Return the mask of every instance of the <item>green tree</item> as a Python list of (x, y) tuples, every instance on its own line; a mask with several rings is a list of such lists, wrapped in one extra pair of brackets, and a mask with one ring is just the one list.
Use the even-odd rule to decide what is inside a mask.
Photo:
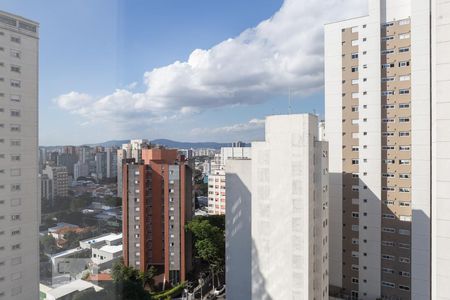
[(213, 289), (215, 286), (215, 276), (220, 284), (219, 277), (218, 275), (224, 270), (225, 246), (225, 239), (224, 230), (220, 227), (222, 223), (217, 218), (203, 217), (198, 217), (186, 225), (187, 229), (193, 234), (195, 242), (194, 243), (197, 256), (208, 264), (212, 275), (213, 283)]
[(157, 274), (157, 269), (153, 266), (151, 266), (147, 271), (139, 273), (139, 278), (141, 281), (144, 288), (147, 286), (149, 287), (149, 288), (151, 292), (154, 288), (154, 278)]
[(56, 244), (56, 240), (50, 235), (46, 235), (40, 238), (40, 244), (42, 248), (45, 253), (52, 254), (56, 253), (58, 249)]

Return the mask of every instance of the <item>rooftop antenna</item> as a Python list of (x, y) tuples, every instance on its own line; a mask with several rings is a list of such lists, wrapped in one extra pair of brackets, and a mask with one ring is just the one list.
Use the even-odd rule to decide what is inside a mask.
[(289, 88), (288, 93), (288, 114), (291, 115), (292, 113), (291, 97), (291, 88)]

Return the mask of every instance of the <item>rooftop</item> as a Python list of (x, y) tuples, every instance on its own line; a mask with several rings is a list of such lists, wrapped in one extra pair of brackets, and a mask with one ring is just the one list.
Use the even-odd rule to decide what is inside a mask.
[(80, 243), (84, 243), (91, 244), (102, 242), (109, 242), (114, 241), (120, 239), (122, 239), (122, 233), (117, 234), (113, 233), (109, 233), (107, 234), (106, 234), (89, 239), (88, 239), (81, 241), (80, 242)]
[(63, 297), (71, 294), (78, 291), (83, 291), (92, 288), (97, 292), (102, 290), (104, 289), (100, 287), (89, 282), (79, 279), (78, 279), (67, 284), (48, 291), (47, 294), (50, 295), (56, 299), (59, 299)]

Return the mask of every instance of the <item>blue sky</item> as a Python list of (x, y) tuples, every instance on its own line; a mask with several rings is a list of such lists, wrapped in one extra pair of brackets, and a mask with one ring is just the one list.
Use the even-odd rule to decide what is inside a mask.
[[(2, 9), (40, 22), (40, 145), (93, 143), (114, 139), (145, 138), (166, 138), (184, 141), (224, 141), (260, 139), (263, 135), (263, 120), (266, 115), (288, 112), (288, 90), (293, 89), (292, 112), (316, 112), (323, 116), (323, 97), (321, 61), (321, 25), (310, 28), (307, 24), (315, 19), (306, 15), (309, 6), (318, 6), (317, 14), (325, 5), (306, 0), (302, 8), (296, 0), (259, 0), (196, 1), (174, 0), (63, 0), (0, 0)], [(319, 41), (307, 47), (304, 42), (306, 38)], [(329, 2), (344, 0), (325, 0)]]

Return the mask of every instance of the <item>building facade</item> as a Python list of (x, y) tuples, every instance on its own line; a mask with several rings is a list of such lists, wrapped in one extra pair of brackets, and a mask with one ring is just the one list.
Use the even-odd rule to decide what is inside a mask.
[(251, 147), (245, 146), (242, 142), (233, 143), (233, 147), (222, 147), (220, 153), (221, 154), (215, 154), (214, 158), (211, 162), (212, 166), (208, 175), (208, 213), (212, 215), (223, 215), (226, 211), (226, 180), (225, 171), (228, 160), (239, 159), (246, 159), (251, 158)]
[(51, 181), (52, 192), (52, 196), (51, 200), (53, 201), (55, 197), (68, 197), (69, 183), (69, 178), (66, 166), (59, 166), (53, 167), (48, 165), (43, 171), (43, 175)]
[(38, 53), (39, 44), (38, 23), (21, 17), (0, 11), (0, 161), (0, 297), (6, 299), (29, 300), (38, 298), (39, 268), (39, 237), (38, 232), (40, 209), (38, 170)]
[(447, 89), (449, 85), (450, 6), (444, 1), (400, 0), (370, 0), (368, 16), (325, 25), (325, 83), (326, 105), (326, 136), (330, 144), (330, 196), (331, 250), (330, 280), (334, 293), (357, 299), (449, 299), (449, 274), (450, 258), (447, 250), (450, 245), (448, 202), (449, 197), (447, 168), (450, 112)]
[(185, 230), (185, 224), (192, 219), (194, 209), (192, 191), (192, 171), (186, 161), (178, 159), (177, 150), (161, 149), (142, 149), (142, 162), (137, 162), (133, 159), (128, 159), (123, 165), (123, 227), (124, 261), (126, 265), (135, 267), (143, 271), (152, 266), (156, 267), (161, 275), (157, 280), (175, 283), (185, 281), (187, 272), (191, 271), (192, 261), (192, 248), (190, 235)]
[[(229, 194), (226, 217), (227, 261), (227, 296), (232, 295), (231, 299), (328, 299), (328, 170), (328, 147), (326, 142), (319, 141), (318, 120), (314, 115), (281, 115), (266, 117), (265, 141), (252, 143), (251, 165), (248, 160), (233, 160), (226, 176), (229, 181), (227, 187)], [(244, 258), (251, 256), (251, 270), (249, 275), (248, 264), (242, 261), (241, 252)], [(251, 278), (251, 298), (238, 292), (249, 293), (246, 282)]]
[(148, 147), (150, 144), (148, 140), (144, 139), (137, 140), (131, 140), (130, 143), (122, 145), (122, 148), (117, 150), (117, 183), (118, 188), (117, 195), (118, 197), (122, 197), (122, 164), (124, 159), (135, 159), (136, 162), (140, 162), (142, 158), (142, 149)]

